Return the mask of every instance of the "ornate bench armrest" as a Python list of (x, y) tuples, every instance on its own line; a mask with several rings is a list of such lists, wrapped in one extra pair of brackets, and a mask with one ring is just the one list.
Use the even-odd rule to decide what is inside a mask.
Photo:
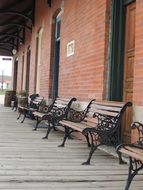
[(48, 113), (50, 111), (50, 107), (49, 106), (45, 104), (40, 104), (42, 105), (39, 105), (38, 111), (42, 113)]
[(131, 128), (134, 129), (132, 130), (137, 129), (138, 134), (138, 138), (135, 144), (136, 145), (143, 148), (143, 124), (139, 122), (134, 122), (131, 124)]
[(109, 116), (96, 112), (95, 112), (93, 116), (95, 118), (97, 118), (98, 124), (102, 124), (104, 120), (104, 122), (111, 122), (112, 122), (112, 123), (116, 121), (116, 117), (113, 117)]
[(50, 112), (52, 118), (55, 120), (59, 121), (65, 118), (66, 114), (66, 108), (62, 108), (54, 107)]
[(111, 131), (111, 133), (113, 129), (114, 131), (118, 125), (119, 119), (119, 117), (118, 116), (114, 117), (112, 116), (108, 116), (97, 112), (95, 113), (94, 113), (93, 117), (96, 118), (97, 118), (97, 123), (96, 130), (101, 131), (107, 132)]
[(85, 110), (83, 111), (77, 111), (71, 108), (69, 111), (67, 118), (69, 121), (76, 122), (81, 122), (85, 117)]

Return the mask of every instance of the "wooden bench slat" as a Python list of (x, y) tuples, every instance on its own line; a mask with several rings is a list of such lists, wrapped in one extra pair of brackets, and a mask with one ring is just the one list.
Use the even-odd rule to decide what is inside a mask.
[[(87, 125), (89, 124), (85, 122), (80, 123), (76, 123), (68, 121), (60, 121), (59, 123), (63, 125), (65, 125), (71, 128), (80, 132), (82, 132), (85, 128), (89, 127), (93, 127), (91, 125)], [(94, 125), (95, 127), (95, 124)]]
[(34, 115), (42, 118), (45, 114), (46, 113), (42, 113), (40, 112), (37, 111), (33, 112)]
[(61, 101), (57, 100), (59, 101), (55, 101), (55, 103), (60, 104), (62, 104), (67, 105), (68, 103), (68, 101)]
[(120, 148), (122, 149), (119, 151), (123, 151), (121, 150), (124, 149), (125, 147), (125, 149), (134, 153), (136, 153), (143, 156), (143, 149), (135, 147), (129, 146), (125, 146), (124, 148)]
[(98, 101), (92, 102), (94, 103), (92, 105), (96, 104), (97, 105), (101, 105), (115, 107), (119, 107), (121, 108), (127, 103), (123, 102), (111, 101), (106, 101), (102, 100), (104, 101)]
[(141, 161), (143, 162), (143, 155), (138, 153), (139, 152), (134, 152), (130, 150), (124, 149), (126, 148), (121, 148), (120, 151), (121, 152), (131, 157)]
[(99, 113), (105, 115), (114, 117), (118, 115), (118, 113), (116, 112), (112, 112), (103, 110), (99, 110), (95, 108), (94, 111), (92, 108), (90, 113), (90, 110), (88, 114), (90, 114), (92, 117), (93, 113), (97, 112), (95, 113)]
[(59, 104), (55, 103), (55, 107), (56, 106), (60, 108), (66, 107), (67, 105), (68, 104), (63, 105), (65, 104)]
[(96, 109), (108, 111), (109, 110), (115, 112), (120, 112), (121, 108), (122, 107), (114, 107), (101, 105), (96, 104), (96, 105), (91, 106), (92, 108), (96, 108)]
[(67, 102), (67, 105), (68, 103), (70, 100), (71, 99), (61, 98), (56, 98), (55, 102)]
[(94, 123), (94, 124), (98, 122), (96, 118), (91, 118), (93, 117), (89, 118), (91, 117), (85, 117), (84, 121), (91, 122), (89, 123)]

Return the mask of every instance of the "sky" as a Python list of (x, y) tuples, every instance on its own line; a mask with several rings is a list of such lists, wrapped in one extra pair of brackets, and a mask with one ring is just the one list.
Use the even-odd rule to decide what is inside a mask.
[[(11, 76), (12, 74), (12, 61), (12, 57), (4, 56), (0, 56), (0, 75), (2, 75), (2, 71), (3, 71), (3, 75)], [(11, 59), (11, 60), (2, 60), (4, 59)]]

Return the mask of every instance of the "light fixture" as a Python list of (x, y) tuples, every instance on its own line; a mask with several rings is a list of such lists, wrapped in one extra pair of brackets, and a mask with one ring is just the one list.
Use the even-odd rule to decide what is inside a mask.
[(15, 49), (14, 50), (13, 48), (12, 53), (14, 56), (17, 52), (17, 50)]

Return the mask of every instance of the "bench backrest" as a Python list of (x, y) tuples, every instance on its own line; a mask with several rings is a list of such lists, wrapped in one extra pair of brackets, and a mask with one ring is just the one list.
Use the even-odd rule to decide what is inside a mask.
[(70, 121), (77, 122), (79, 122), (84, 121), (84, 120), (88, 113), (90, 109), (92, 104), (95, 100), (96, 99), (92, 99), (88, 104), (87, 106), (84, 110), (80, 111), (78, 111), (72, 108), (69, 110), (69, 113), (66, 119)]
[[(87, 124), (91, 126), (95, 126), (95, 122), (96, 123), (101, 125), (101, 121), (103, 126), (103, 122), (105, 126), (106, 121), (109, 125), (110, 124), (109, 122), (113, 123), (115, 124), (109, 127), (118, 127), (120, 124), (123, 114), (127, 107), (132, 105), (131, 101), (126, 103), (124, 102), (105, 101), (95, 101), (90, 105), (90, 109), (88, 111), (84, 120)], [(104, 125), (103, 127), (105, 127)]]
[(44, 99), (44, 97), (42, 96), (38, 96), (36, 97), (32, 100), (30, 101), (29, 106), (30, 108), (39, 109), (39, 107), (42, 103)]
[(55, 99), (49, 108), (49, 111), (54, 114), (55, 114), (55, 117), (61, 118), (65, 117), (63, 118), (67, 117), (68, 112), (73, 102), (76, 101), (76, 98), (66, 99), (68, 98), (59, 98), (59, 97)]
[(40, 96), (38, 97), (36, 97), (32, 102), (32, 103), (37, 105), (41, 104), (44, 99), (44, 97)]

